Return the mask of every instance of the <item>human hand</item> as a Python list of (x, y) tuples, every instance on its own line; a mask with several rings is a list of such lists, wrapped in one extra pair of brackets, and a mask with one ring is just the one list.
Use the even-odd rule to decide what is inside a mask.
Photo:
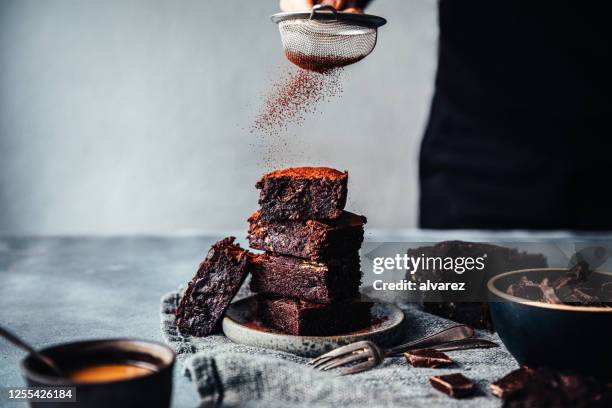
[(357, 6), (357, 0), (280, 0), (280, 6), (281, 10), (286, 12), (310, 10), (316, 4), (329, 5), (333, 6), (337, 10), (347, 12), (364, 12), (359, 8)]

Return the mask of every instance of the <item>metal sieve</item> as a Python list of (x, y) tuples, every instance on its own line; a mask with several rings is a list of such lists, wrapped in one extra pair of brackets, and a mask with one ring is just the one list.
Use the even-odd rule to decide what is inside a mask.
[(386, 24), (386, 19), (377, 16), (355, 13), (339, 12), (330, 5), (315, 5), (311, 12), (300, 12), (278, 13), (271, 17), (272, 21), (278, 24), (282, 42), (286, 56), (291, 62), (303, 68), (316, 71), (324, 71), (352, 64), (364, 58), (372, 52), (376, 44), (378, 27)]

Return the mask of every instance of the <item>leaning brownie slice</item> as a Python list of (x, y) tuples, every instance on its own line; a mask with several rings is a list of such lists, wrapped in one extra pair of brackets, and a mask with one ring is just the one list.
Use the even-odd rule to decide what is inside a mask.
[(349, 333), (367, 327), (371, 322), (371, 311), (372, 303), (358, 300), (351, 300), (333, 303), (327, 305), (312, 303), (297, 299), (259, 297), (259, 312), (263, 323), (285, 334), (315, 336), (335, 335)]
[(350, 253), (355, 253), (360, 249), (364, 235), (364, 225), (367, 221), (365, 217), (344, 211), (340, 217), (334, 220), (263, 221), (259, 210), (249, 218), (250, 225), (248, 239), (251, 247), (276, 254), (287, 255), (314, 260), (322, 260)]
[(283, 297), (292, 297), (319, 303), (328, 303), (340, 299), (355, 298), (358, 294), (361, 281), (361, 275), (359, 255), (355, 253), (351, 255), (322, 262), (316, 262), (288, 256), (274, 256), (267, 254), (260, 255), (253, 261), (252, 275), (250, 287), (253, 292)]
[(325, 167), (301, 167), (274, 171), (263, 176), (261, 180), (256, 183), (256, 188), (261, 189), (259, 201), (261, 208), (261, 218), (266, 221), (283, 220), (332, 219), (339, 218), (346, 203), (348, 173)]
[(179, 331), (183, 334), (188, 334), (196, 336), (205, 336), (215, 331), (218, 327), (219, 323), (231, 301), (238, 291), (248, 272), (251, 255), (248, 251), (233, 243), (235, 238), (230, 236), (214, 244), (201, 264), (195, 276), (189, 283), (176, 311), (176, 320)]

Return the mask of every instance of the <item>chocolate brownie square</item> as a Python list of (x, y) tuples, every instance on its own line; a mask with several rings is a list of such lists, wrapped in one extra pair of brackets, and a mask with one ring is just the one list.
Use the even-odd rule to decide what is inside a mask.
[(283, 297), (292, 297), (318, 303), (328, 303), (340, 299), (355, 298), (358, 294), (361, 281), (361, 275), (359, 255), (355, 254), (322, 262), (317, 262), (293, 257), (281, 256), (273, 256), (269, 254), (261, 255), (254, 259), (250, 287), (253, 292)]
[(256, 188), (261, 189), (259, 201), (261, 208), (261, 218), (266, 221), (321, 219), (336, 219), (341, 215), (346, 202), (348, 173), (325, 167), (301, 167), (274, 171), (263, 176), (256, 184)]
[(371, 311), (372, 303), (359, 300), (350, 300), (328, 304), (317, 304), (297, 299), (281, 298), (268, 298), (259, 296), (259, 309), (260, 317), (263, 323), (285, 334), (315, 336), (335, 335), (349, 333), (367, 327), (371, 322)]
[(503, 272), (526, 268), (538, 268), (547, 266), (546, 258), (540, 254), (532, 254), (514, 249), (490, 244), (459, 241), (444, 241), (431, 246), (426, 246), (414, 249), (408, 249), (407, 254), (411, 257), (436, 258), (476, 258), (486, 255), (485, 267), (480, 270), (474, 269), (466, 272), (462, 275), (448, 269), (418, 269), (415, 273), (407, 272), (406, 279), (420, 283), (429, 280), (433, 282), (469, 282), (469, 287), (462, 294), (463, 302), (444, 300), (445, 293), (439, 292), (425, 294), (421, 300), (425, 311), (462, 323), (478, 328), (493, 330), (493, 326), (489, 311), (488, 303), (475, 300), (482, 298), (489, 278)]
[(176, 311), (176, 320), (177, 326), (182, 334), (188, 334), (196, 336), (206, 336), (219, 329), (219, 323), (231, 301), (239, 290), (249, 270), (252, 254), (234, 243), (235, 237), (228, 237), (214, 244), (201, 264), (195, 276), (189, 283)]
[(333, 220), (264, 221), (259, 211), (253, 214), (248, 220), (250, 224), (248, 238), (251, 247), (276, 254), (287, 255), (314, 260), (322, 260), (350, 253), (356, 253), (360, 249), (364, 235), (364, 225), (367, 221), (365, 217), (344, 211), (340, 217)]

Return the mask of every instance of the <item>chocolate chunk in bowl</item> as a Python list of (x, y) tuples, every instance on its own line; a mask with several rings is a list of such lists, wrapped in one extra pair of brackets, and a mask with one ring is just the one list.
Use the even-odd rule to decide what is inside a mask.
[[(562, 370), (569, 370), (588, 375), (609, 375), (609, 368), (612, 362), (612, 307), (585, 305), (581, 303), (563, 303), (563, 293), (554, 290), (554, 284), (569, 273), (568, 269), (542, 268), (518, 270), (504, 273), (490, 279), (487, 285), (490, 298), (489, 303), (493, 322), (503, 343), (520, 364), (532, 367), (549, 367)], [(536, 283), (550, 293), (535, 299), (526, 298), (507, 293), (507, 289), (521, 281)], [(594, 271), (589, 277), (590, 286), (602, 287), (612, 279), (612, 273)], [(551, 293), (559, 299), (554, 302)], [(515, 294), (517, 289), (511, 289)]]

